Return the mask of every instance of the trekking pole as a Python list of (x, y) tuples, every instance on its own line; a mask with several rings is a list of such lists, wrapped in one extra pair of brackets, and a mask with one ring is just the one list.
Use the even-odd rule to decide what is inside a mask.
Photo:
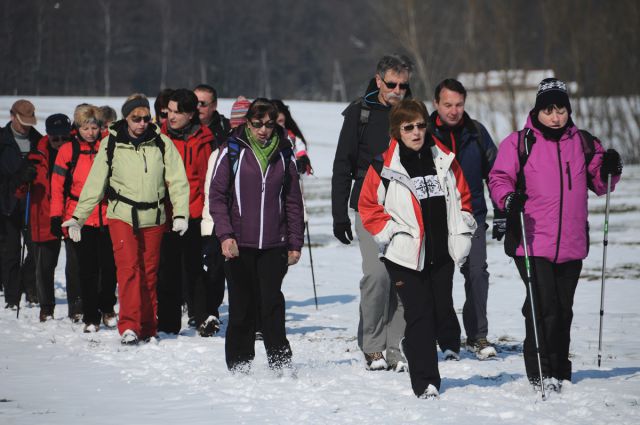
[(307, 242), (309, 253), (311, 267), (312, 279), (314, 293), (314, 297), (316, 310), (318, 310), (318, 302), (316, 288), (315, 276), (313, 262), (311, 246), (311, 243), (309, 231), (309, 226), (308, 221), (304, 224), (306, 224)]
[(598, 356), (597, 360), (599, 368), (601, 364), (602, 350), (602, 335), (603, 327), (604, 305), (605, 283), (605, 277), (606, 261), (608, 242), (608, 226), (610, 207), (611, 178), (611, 174), (607, 174), (607, 187), (606, 198), (605, 217), (604, 228), (603, 249), (602, 270), (601, 279), (601, 288), (600, 311), (599, 337), (598, 348)]
[[(31, 183), (29, 183), (27, 190), (25, 212), (24, 223), (24, 228), (25, 234), (23, 238), (21, 250), (20, 265), (21, 270), (24, 265), (25, 260), (26, 244), (27, 235), (29, 231), (29, 227), (30, 207), (31, 197), (30, 193), (31, 189)], [(19, 319), (20, 305), (20, 299), (18, 299), (17, 306), (16, 314), (16, 318)], [(20, 296), (21, 299), (21, 293)]]
[(524, 217), (523, 211), (520, 211), (520, 219), (524, 252), (525, 265), (527, 278), (527, 284), (530, 301), (531, 313), (533, 324), (535, 345), (540, 379), (540, 384), (542, 400), (546, 400), (546, 396), (543, 379), (540, 350), (535, 310), (534, 297), (532, 286), (531, 268), (529, 258)]

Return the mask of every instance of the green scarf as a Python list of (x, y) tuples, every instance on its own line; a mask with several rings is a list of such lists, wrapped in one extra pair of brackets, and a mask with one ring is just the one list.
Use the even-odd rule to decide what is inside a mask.
[(266, 171), (270, 157), (277, 150), (279, 143), (279, 138), (276, 131), (274, 131), (270, 140), (263, 144), (252, 133), (249, 128), (245, 128), (245, 132), (251, 148), (257, 158), (261, 168), (263, 175)]

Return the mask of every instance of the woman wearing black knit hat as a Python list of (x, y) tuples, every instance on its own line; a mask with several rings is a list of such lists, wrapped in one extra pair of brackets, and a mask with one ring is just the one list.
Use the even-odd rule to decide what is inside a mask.
[[(511, 134), (500, 144), (498, 154), (490, 174), (489, 188), (494, 202), (508, 214), (508, 223), (518, 223), (522, 214), (525, 226), (526, 246), (530, 267), (527, 271), (520, 226), (507, 225), (507, 238), (513, 242), (509, 255), (513, 256), (519, 273), (527, 288), (527, 295), (522, 310), (525, 320), (524, 360), (528, 379), (535, 388), (550, 391), (560, 391), (563, 380), (571, 380), (571, 363), (569, 359), (570, 330), (573, 315), (572, 306), (583, 262), (589, 247), (587, 197), (587, 188), (599, 195), (606, 194), (609, 178), (612, 190), (620, 177), (623, 168), (620, 156), (614, 149), (604, 150), (599, 140), (574, 125), (566, 83), (554, 78), (547, 78), (540, 83), (535, 104), (523, 130)], [(535, 308), (535, 322), (532, 317), (528, 286), (528, 272), (530, 272)], [(539, 348), (540, 367), (535, 349)], [(538, 329), (536, 338), (534, 326)]]

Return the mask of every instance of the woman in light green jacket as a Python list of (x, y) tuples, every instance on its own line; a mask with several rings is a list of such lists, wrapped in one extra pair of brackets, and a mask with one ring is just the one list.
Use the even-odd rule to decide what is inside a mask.
[(157, 279), (160, 245), (165, 227), (165, 203), (170, 200), (173, 217), (173, 230), (182, 235), (187, 230), (189, 185), (181, 158), (172, 141), (160, 133), (160, 128), (151, 122), (150, 107), (147, 98), (141, 94), (133, 94), (125, 102), (122, 108), (123, 119), (115, 122), (109, 127), (109, 134), (102, 142), (72, 218), (63, 224), (69, 231), (70, 238), (75, 241), (80, 240), (80, 228), (93, 209), (105, 196), (108, 200), (107, 215), (117, 271), (119, 301), (120, 305), (118, 327), (123, 345), (136, 344), (139, 339), (147, 339), (157, 334), (157, 303), (155, 286)]

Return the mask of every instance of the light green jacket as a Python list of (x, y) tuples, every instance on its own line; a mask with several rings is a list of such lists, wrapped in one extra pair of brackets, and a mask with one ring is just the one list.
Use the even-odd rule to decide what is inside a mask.
[[(163, 134), (159, 136), (164, 140), (164, 159), (161, 151), (156, 145), (155, 138), (160, 132), (160, 128), (151, 122), (154, 136), (144, 141), (136, 148), (131, 144), (126, 136), (127, 126), (126, 121), (122, 120), (115, 123), (109, 128), (110, 136), (116, 139), (112, 162), (112, 173), (109, 183), (107, 157), (108, 136), (103, 139), (83, 189), (78, 203), (73, 215), (81, 224), (85, 221), (95, 207), (104, 197), (109, 184), (116, 193), (136, 202), (150, 202), (157, 203), (160, 210), (160, 224), (164, 224), (166, 219), (164, 202), (159, 202), (166, 197), (166, 190), (168, 190), (173, 212), (173, 218), (180, 217), (189, 218), (189, 185), (181, 156), (170, 139)], [(121, 200), (109, 199), (107, 213), (108, 219), (117, 219), (132, 225), (132, 207)], [(157, 225), (158, 208), (138, 209), (138, 222), (140, 229)]]

